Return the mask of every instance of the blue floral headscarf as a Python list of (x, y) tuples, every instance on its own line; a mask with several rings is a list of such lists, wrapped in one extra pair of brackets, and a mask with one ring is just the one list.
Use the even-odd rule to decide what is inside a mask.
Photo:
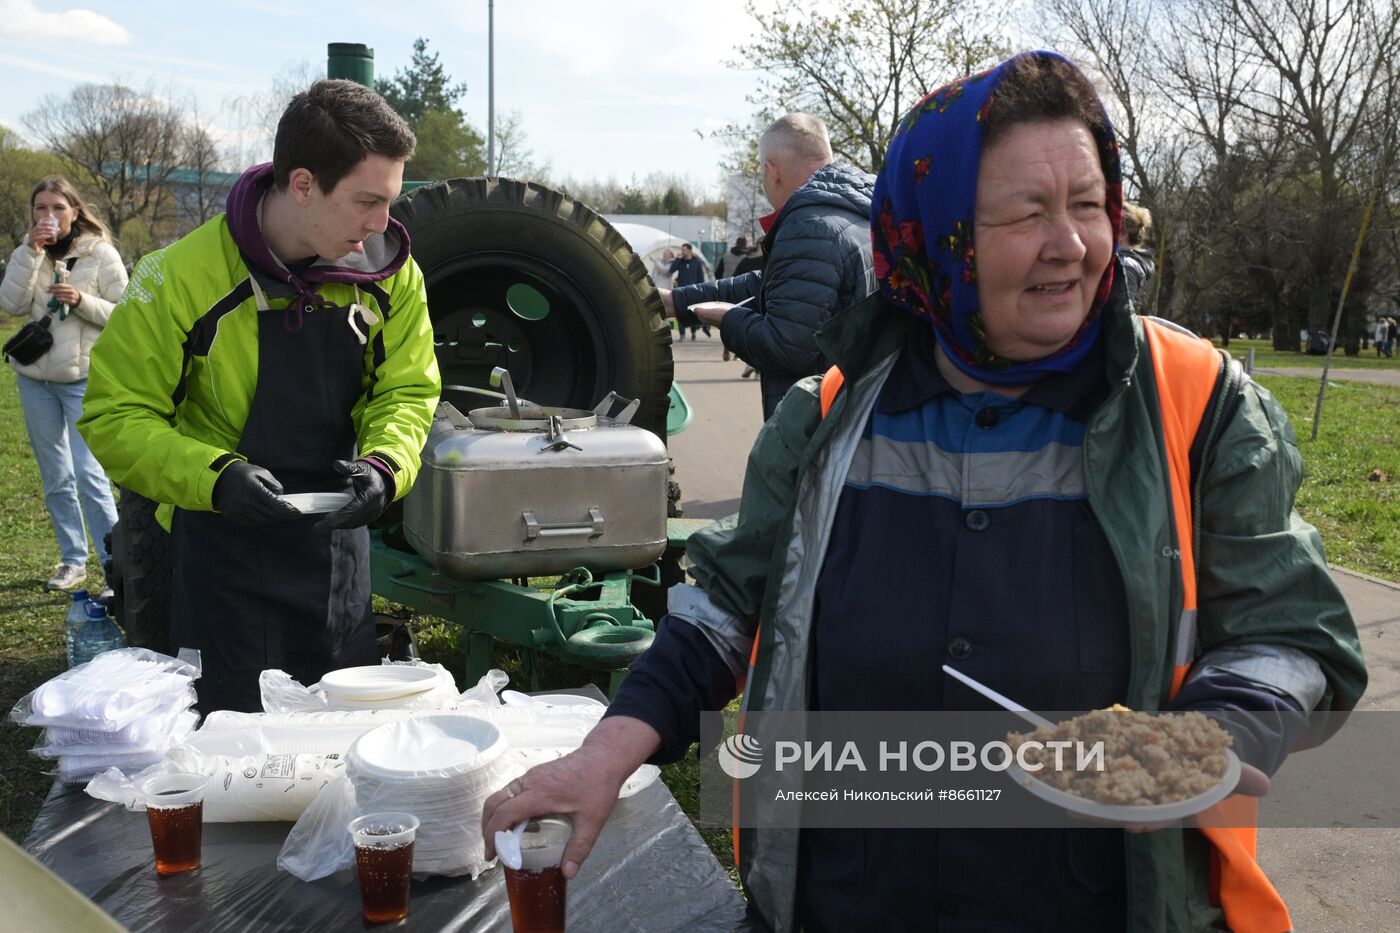
[[(976, 281), (974, 231), (976, 185), (983, 144), (982, 126), (997, 87), (1015, 61), (1024, 56), (1040, 56), (1067, 61), (1052, 51), (1025, 52), (988, 71), (952, 82), (928, 95), (901, 120), (875, 185), (872, 206), (873, 266), (887, 301), (931, 322), (944, 353), (962, 372), (986, 384), (1025, 385), (1053, 372), (1071, 371), (1096, 342), (1113, 280), (1113, 262), (1105, 271), (1086, 321), (1077, 334), (1056, 353), (1035, 361), (1014, 361), (997, 356), (987, 346)], [(1106, 114), (1102, 131), (1094, 131), (1107, 186), (1106, 206), (1116, 243), (1122, 222), (1121, 172), (1117, 145)]]

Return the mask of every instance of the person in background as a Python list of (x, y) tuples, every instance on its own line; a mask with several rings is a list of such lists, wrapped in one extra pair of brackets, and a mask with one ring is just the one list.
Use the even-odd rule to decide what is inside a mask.
[(680, 318), (693, 313), (703, 322), (719, 325), (724, 346), (759, 371), (764, 419), (770, 418), (784, 394), (800, 378), (823, 371), (829, 363), (815, 340), (817, 330), (846, 306), (865, 297), (874, 288), (869, 231), (870, 198), (874, 177), (853, 167), (834, 161), (826, 126), (811, 114), (793, 113), (773, 121), (758, 141), (764, 194), (776, 211), (761, 221), (766, 231), (763, 243), (766, 264), (763, 270), (661, 293), (668, 312)]
[(1388, 344), (1389, 334), (1389, 323), (1387, 318), (1379, 316), (1374, 327), (1373, 336), (1377, 358), (1383, 355), (1390, 357), (1391, 351)]
[[(716, 279), (738, 276), (738, 268), (748, 256), (748, 241), (746, 236), (740, 236), (735, 239), (733, 246), (721, 257), (715, 268), (715, 275)], [(732, 356), (731, 352), (726, 346), (722, 353), (722, 361), (731, 361)]]
[[(203, 670), (197, 687), (200, 710), (260, 711), (259, 675), (274, 667), (309, 685), (332, 669), (377, 663), (370, 589), (368, 524), (412, 487), (441, 389), (423, 276), (411, 257), (407, 230), (388, 213), (416, 144), (412, 131), (378, 94), (349, 80), (322, 80), (292, 98), (277, 126), (272, 162), (247, 169), (228, 193), (227, 210), (180, 240), (142, 259), (109, 328), (94, 348), (86, 406), (79, 428), (117, 483), (161, 504), (156, 518), (171, 530), (174, 567), (170, 643), (201, 650)], [(341, 493), (345, 503), (323, 514), (306, 514), (283, 494)]]
[[(674, 277), (676, 288), (702, 284), (705, 280), (705, 271), (703, 262), (699, 257), (694, 255), (692, 244), (684, 243), (681, 249), (681, 256), (672, 262), (670, 270)], [(682, 320), (682, 326), (688, 326), (692, 340), (696, 340), (696, 331), (702, 328), (707, 337), (712, 336), (708, 322), (703, 322), (691, 313)], [(668, 290), (662, 289), (663, 296), (669, 294)]]
[(675, 252), (669, 248), (666, 248), (659, 259), (653, 261), (651, 274), (654, 284), (658, 289), (672, 287), (674, 283), (674, 277), (670, 270), (676, 256)]
[(77, 428), (88, 378), (89, 354), (128, 282), (127, 272), (105, 226), (83, 202), (76, 188), (65, 177), (54, 175), (40, 181), (31, 192), (31, 228), (10, 258), (0, 288), (0, 308), (34, 322), (46, 321), (53, 344), (39, 357), (26, 365), (11, 357), (28, 436), (40, 472), (46, 506), (60, 549), (59, 562), (46, 586), (67, 591), (84, 582), (87, 572), (89, 535), (100, 557), (117, 515), (110, 482)]
[(1148, 243), (1150, 238), (1152, 218), (1150, 212), (1142, 206), (1124, 201), (1122, 228), (1118, 243), (1117, 256), (1124, 273), (1124, 282), (1129, 300), (1137, 307), (1141, 306), (1138, 296), (1155, 271), (1155, 260)]
[(1388, 357), (1393, 357), (1397, 339), (1397, 321), (1392, 317), (1387, 317), (1386, 351)]
[[(733, 276), (742, 276), (749, 272), (760, 271), (765, 268), (767, 257), (760, 242), (752, 247), (746, 257), (737, 264)], [(751, 364), (746, 364), (741, 374), (741, 378), (748, 379), (756, 373), (756, 368)], [(725, 352), (727, 360), (731, 352), (726, 348)]]
[(740, 236), (735, 239), (732, 247), (723, 255), (715, 268), (715, 275), (717, 279), (732, 277), (738, 274), (738, 267), (749, 254), (747, 237)]
[[(1157, 392), (1157, 378), (1211, 393), (1223, 359), (1204, 340), (1134, 314), (1113, 256), (1121, 206), (1121, 165), (1109, 120), (1087, 77), (1059, 54), (1031, 51), (934, 91), (900, 120), (875, 188), (871, 226), (880, 291), (832, 318), (819, 335), (837, 366), (795, 385), (760, 432), (748, 462), (739, 515), (695, 533), (686, 548), (695, 584), (673, 586), (653, 644), (632, 666), (604, 717), (573, 753), (529, 770), (486, 799), (482, 817), (487, 857), (494, 855), (494, 833), (537, 814), (570, 814), (575, 832), (563, 855), (563, 876), (574, 877), (636, 766), (679, 760), (699, 738), (701, 710), (722, 710), (742, 688), (745, 714), (818, 712), (987, 711), (998, 707), (941, 671), (946, 662), (1034, 710), (1191, 710), (1222, 719), (1244, 764), (1236, 793), (1257, 796), (1308, 727), (1307, 711), (1352, 710), (1368, 682), (1354, 622), (1329, 571), (1319, 535), (1292, 508), (1303, 465), (1286, 413), (1267, 391), (1248, 379), (1237, 385), (1202, 464), (1194, 523), (1176, 511), (1185, 499), (1165, 446), (1174, 413)], [(1153, 933), (1213, 929), (1275, 933), (1293, 928), (1286, 908), (1254, 860), (1253, 834), (1210, 825), (1127, 832), (1122, 828), (764, 828), (739, 826), (738, 865), (756, 928), (811, 933), (852, 930), (1075, 931)]]

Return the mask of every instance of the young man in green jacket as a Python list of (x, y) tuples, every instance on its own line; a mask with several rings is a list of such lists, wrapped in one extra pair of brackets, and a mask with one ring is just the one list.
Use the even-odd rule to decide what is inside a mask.
[[(376, 93), (349, 81), (321, 81), (293, 99), (279, 122), (272, 163), (249, 168), (229, 193), (227, 211), (167, 248), (145, 256), (94, 350), (80, 431), (116, 483), (162, 503), (157, 516), (172, 532), (175, 562), (170, 644), (202, 651), (203, 675), (197, 684), (201, 709), (260, 710), (259, 672), (277, 667), (310, 684), (332, 669), (375, 662), (366, 525), (412, 486), (440, 390), (423, 278), (410, 256), (407, 232), (388, 212), (415, 144), (412, 132)], [(282, 496), (310, 492), (348, 492), (349, 502), (328, 514), (306, 515)]]

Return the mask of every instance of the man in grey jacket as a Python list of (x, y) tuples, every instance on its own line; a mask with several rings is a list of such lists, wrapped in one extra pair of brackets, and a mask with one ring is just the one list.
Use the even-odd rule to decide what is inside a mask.
[(660, 293), (669, 313), (681, 317), (693, 311), (702, 323), (719, 325), (724, 347), (761, 372), (764, 417), (770, 417), (788, 388), (803, 377), (823, 372), (830, 365), (816, 345), (815, 333), (831, 316), (874, 291), (869, 226), (870, 198), (875, 178), (851, 166), (833, 162), (827, 129), (820, 119), (796, 112), (779, 118), (764, 131), (759, 143), (764, 193), (775, 210), (762, 245), (768, 258), (764, 270)]

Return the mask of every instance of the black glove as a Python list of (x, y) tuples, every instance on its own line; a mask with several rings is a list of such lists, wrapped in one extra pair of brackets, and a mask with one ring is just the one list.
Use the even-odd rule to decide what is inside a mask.
[(315, 526), (319, 529), (344, 529), (357, 528), (368, 524), (380, 516), (389, 505), (389, 493), (383, 476), (379, 470), (364, 460), (348, 461), (338, 460), (333, 463), (335, 471), (350, 478), (352, 486), (352, 499), (339, 510), (320, 520)]
[(252, 526), (258, 526), (283, 523), (302, 514), (295, 507), (277, 498), (284, 491), (281, 485), (269, 470), (244, 461), (235, 461), (221, 473), (215, 485), (212, 498), (215, 510), (236, 523)]

